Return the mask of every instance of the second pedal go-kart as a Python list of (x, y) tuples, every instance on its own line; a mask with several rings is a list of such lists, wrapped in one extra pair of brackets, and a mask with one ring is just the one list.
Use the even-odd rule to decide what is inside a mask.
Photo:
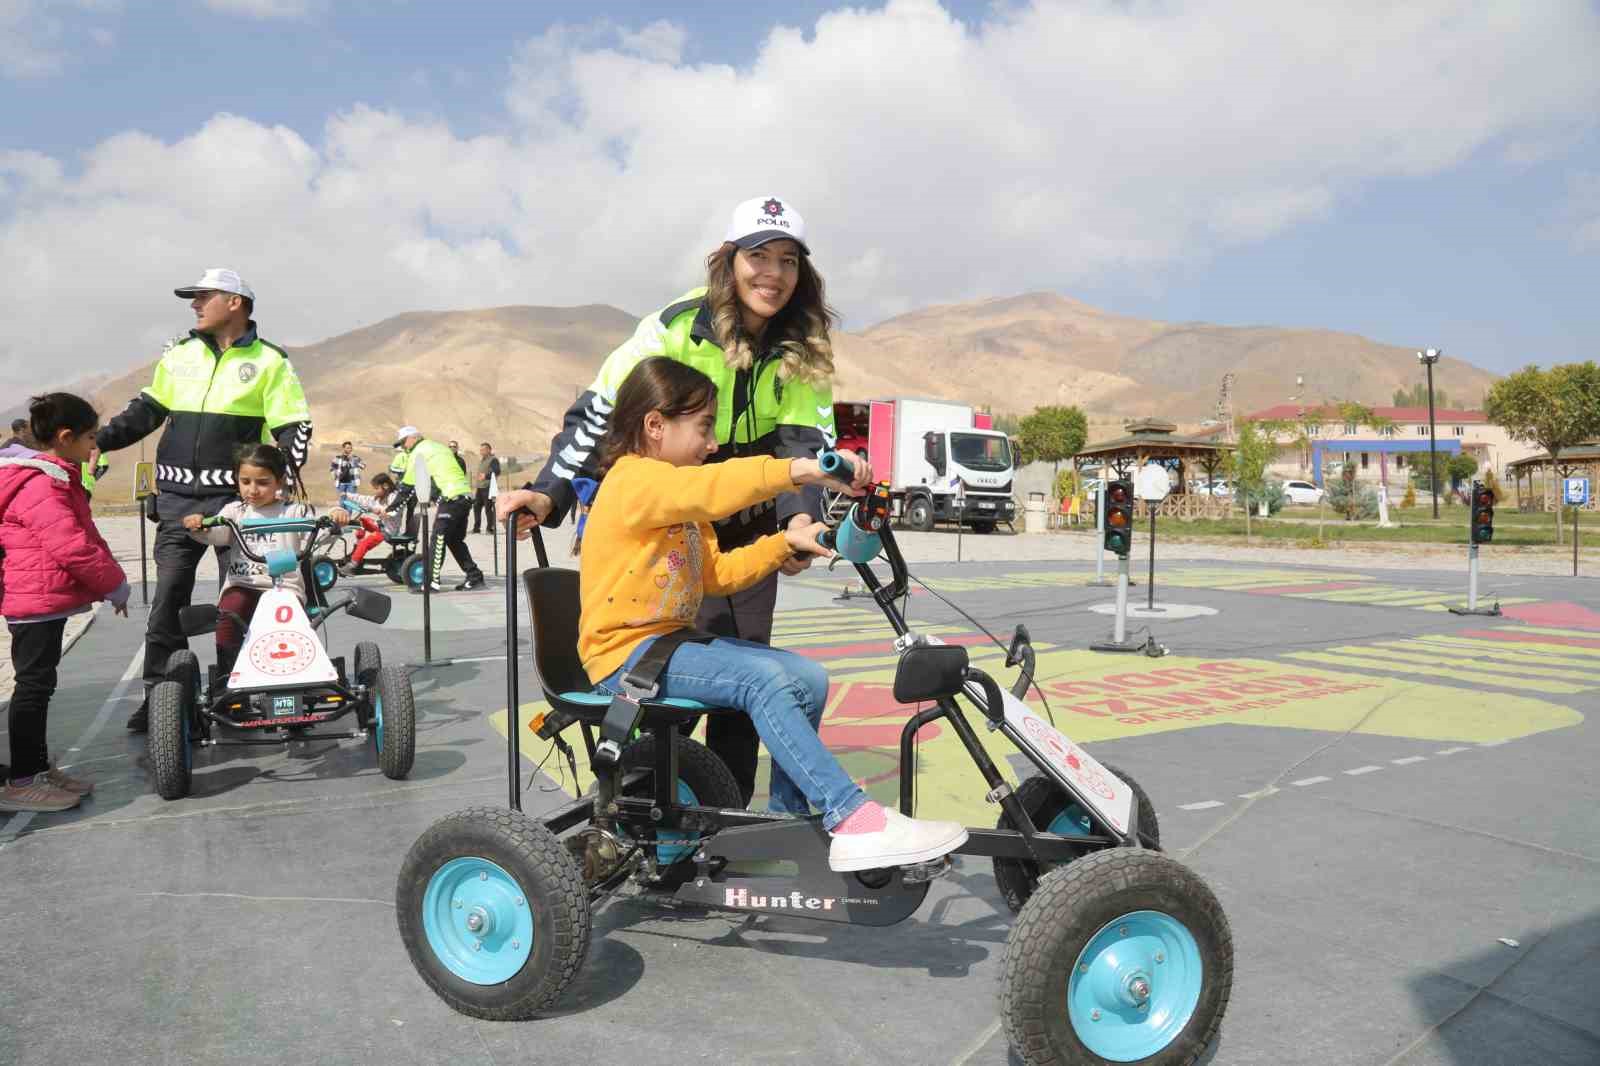
[[(949, 861), (848, 873), (830, 871), (822, 819), (743, 810), (734, 777), (717, 756), (679, 731), (692, 716), (734, 712), (637, 690), (637, 703), (594, 695), (577, 656), (578, 574), (550, 568), (536, 528), (540, 567), (526, 572), (538, 674), (551, 710), (533, 724), (562, 750), (577, 777), (574, 755), (561, 732), (576, 723), (596, 777), (595, 788), (553, 811), (530, 817), (521, 807), (515, 581), (507, 585), (509, 808), (471, 807), (440, 819), (417, 840), (401, 864), (396, 895), (398, 928), (418, 974), (451, 1007), (474, 1018), (525, 1020), (553, 1010), (586, 958), (593, 907), (631, 880), (640, 892), (710, 909), (875, 926), (890, 926), (914, 914)], [(1028, 1066), (1116, 1062), (1193, 1063), (1216, 1035), (1232, 990), (1233, 948), (1229, 924), (1214, 893), (1199, 875), (1160, 851), (1155, 810), (1130, 776), (1100, 763), (1023, 703), (1035, 660), (1026, 629), (1018, 626), (1005, 661), (1021, 671), (1010, 692), (969, 661), (967, 649), (914, 633), (900, 610), (910, 577), (888, 522), (888, 490), (880, 486), (841, 522), (830, 546), (851, 562), (897, 636), (896, 702), (934, 705), (909, 713), (900, 738), (900, 810), (913, 815), (917, 732), (940, 721), (958, 736), (999, 815), (995, 828), (973, 828), (956, 854), (991, 860), (1002, 897), (1018, 916), (1006, 946), (1000, 981), (1000, 1009), (1012, 1049)], [(1015, 785), (1002, 773), (976, 729), (1001, 735), (1035, 771)], [(514, 516), (507, 525), (507, 563), (515, 574)], [(891, 570), (886, 585), (869, 564), (881, 555)]]
[[(413, 532), (385, 538), (383, 545), (390, 549), (385, 556), (369, 554), (354, 568), (341, 573), (341, 566), (347, 563), (353, 550), (342, 534), (329, 538), (324, 547), (311, 561), (311, 575), (320, 590), (325, 593), (333, 588), (341, 577), (381, 572), (393, 583), (419, 589), (426, 572), (425, 559), (421, 553), (418, 538)], [(341, 497), (339, 505), (354, 515), (367, 513), (365, 508), (349, 497)], [(356, 527), (354, 534), (359, 541), (360, 528)]]
[[(350, 670), (342, 657), (330, 657), (323, 642), (326, 621), (342, 609), (358, 619), (382, 625), (390, 614), (391, 600), (380, 592), (359, 588), (329, 604), (307, 579), (308, 607), (281, 580), (304, 565), (323, 536), (335, 527), (331, 519), (249, 519), (239, 524), (217, 515), (204, 521), (203, 527), (227, 526), (233, 535), (233, 550), (266, 567), (274, 587), (261, 595), (251, 619), (235, 619), (246, 634), (232, 673), (223, 677), (215, 666), (203, 672), (195, 654), (185, 648), (170, 655), (163, 680), (150, 691), (148, 751), (157, 793), (169, 801), (189, 794), (195, 749), (223, 744), (282, 744), (292, 740), (371, 739), (383, 774), (392, 779), (406, 778), (415, 754), (415, 709), (410, 675), (403, 666), (383, 666), (379, 645), (366, 640), (356, 645)], [(180, 626), (190, 638), (215, 630), (220, 615), (216, 605), (196, 605), (180, 610)], [(300, 553), (278, 549), (259, 554), (250, 547), (247, 538), (282, 533), (308, 534)], [(318, 729), (353, 713), (357, 730), (333, 733)]]

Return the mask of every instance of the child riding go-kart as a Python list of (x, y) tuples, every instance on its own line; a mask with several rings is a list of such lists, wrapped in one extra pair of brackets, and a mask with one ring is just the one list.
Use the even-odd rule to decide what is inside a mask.
[[(250, 619), (232, 619), (245, 634), (239, 656), (226, 676), (215, 665), (203, 673), (196, 655), (184, 648), (170, 656), (163, 681), (151, 691), (148, 751), (157, 792), (167, 800), (184, 797), (190, 790), (194, 748), (223, 744), (280, 744), (293, 740), (372, 738), (381, 770), (391, 780), (407, 777), (415, 754), (415, 713), (411, 680), (403, 666), (383, 666), (379, 646), (366, 640), (355, 645), (352, 671), (341, 657), (329, 657), (322, 638), (326, 621), (340, 610), (373, 624), (385, 623), (391, 607), (388, 596), (362, 587), (330, 604), (313, 591), (309, 608), (283, 582), (284, 576), (300, 569), (335, 523), (330, 517), (233, 520), (219, 515), (199, 522), (201, 529), (226, 528), (242, 558), (265, 567), (274, 587), (262, 593)], [(221, 614), (217, 605), (195, 605), (180, 611), (181, 628), (190, 637), (215, 630)], [(246, 536), (299, 535), (306, 539), (299, 553), (281, 549), (259, 554), (250, 547)], [(352, 712), (357, 732), (311, 732)]]
[[(579, 575), (549, 568), (538, 529), (533, 534), (540, 566), (523, 574), (532, 614), (536, 669), (551, 710), (531, 725), (577, 765), (563, 732), (577, 724), (595, 776), (594, 788), (557, 809), (530, 818), (521, 808), (516, 581), (507, 581), (509, 810), (477, 806), (446, 816), (420, 836), (404, 860), (397, 883), (397, 920), (418, 974), (454, 1009), (475, 1017), (505, 1020), (533, 1018), (554, 1008), (588, 954), (592, 908), (630, 880), (640, 892), (712, 909), (879, 926), (895, 925), (915, 912), (950, 860), (845, 872), (830, 867), (830, 838), (820, 818), (743, 810), (737, 785), (722, 760), (679, 730), (695, 716), (730, 712), (681, 698), (661, 698), (656, 681), (631, 674), (615, 699), (594, 692), (578, 655)], [(994, 828), (972, 827), (954, 853), (991, 860), (1002, 897), (1018, 915), (1002, 966), (1000, 1008), (1013, 1051), (1026, 1063), (1191, 1063), (1201, 1056), (1218, 1031), (1232, 989), (1233, 949), (1229, 924), (1214, 893), (1196, 873), (1161, 852), (1154, 808), (1130, 776), (1100, 763), (1021, 701), (1032, 682), (1034, 655), (1026, 628), (1017, 626), (1005, 662), (1021, 669), (1010, 690), (969, 662), (967, 649), (915, 633), (901, 611), (910, 576), (889, 525), (886, 486), (854, 505), (826, 545), (851, 562), (897, 636), (896, 701), (931, 706), (909, 714), (900, 739), (900, 814), (914, 815), (917, 731), (939, 721), (956, 734), (1001, 813)], [(978, 726), (1014, 746), (1034, 771), (1014, 785), (979, 737)], [(507, 522), (507, 563), (515, 573), (515, 516)], [(880, 556), (890, 567), (887, 584), (870, 564)]]
[[(382, 572), (393, 583), (419, 588), (426, 572), (425, 562), (414, 530), (406, 528), (405, 514), (391, 514), (384, 506), (385, 498), (345, 493), (340, 497), (339, 506), (357, 517), (360, 527), (356, 531), (358, 545), (353, 550), (342, 535), (330, 539), (325, 550), (312, 559), (311, 574), (318, 588), (324, 592), (331, 590), (342, 577)], [(363, 545), (362, 531), (382, 533), (375, 544)], [(368, 553), (379, 544), (388, 545), (388, 554), (379, 557)], [(374, 481), (388, 477), (380, 473)]]

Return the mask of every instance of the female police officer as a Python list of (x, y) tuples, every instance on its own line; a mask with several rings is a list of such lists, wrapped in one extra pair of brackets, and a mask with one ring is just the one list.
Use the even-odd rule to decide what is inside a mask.
[[(592, 384), (567, 412), (543, 471), (523, 489), (501, 494), (497, 509), (501, 519), (522, 507), (532, 513), (520, 525), (558, 524), (574, 506), (573, 478), (593, 476), (594, 449), (604, 434), (619, 385), (642, 359), (662, 355), (701, 369), (718, 385), (717, 451), (707, 462), (738, 456), (813, 457), (833, 442), (831, 323), (837, 318), (825, 302), (823, 281), (810, 262), (803, 220), (790, 204), (775, 196), (744, 201), (734, 211), (723, 243), (707, 257), (707, 283), (641, 321), (632, 337), (607, 357)], [(777, 586), (777, 575), (731, 597), (707, 598), (695, 625), (703, 631), (769, 644)], [(822, 512), (821, 489), (810, 486), (729, 518), (716, 525), (721, 549), (737, 548), (782, 527), (811, 524)], [(730, 766), (747, 804), (754, 791), (759, 739), (746, 715), (717, 715), (707, 723), (707, 744)], [(854, 478), (857, 486), (870, 483), (870, 470), (861, 462)], [(793, 575), (809, 565), (809, 559), (787, 562), (782, 571)]]

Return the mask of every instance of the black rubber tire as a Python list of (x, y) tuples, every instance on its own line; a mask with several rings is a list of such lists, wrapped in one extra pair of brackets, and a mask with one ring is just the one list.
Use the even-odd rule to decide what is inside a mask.
[(382, 664), (381, 649), (374, 641), (360, 641), (355, 647), (353, 657), (352, 679), (356, 685), (372, 685), (376, 683), (376, 675)]
[(186, 648), (177, 650), (169, 655), (164, 674), (164, 679), (180, 684), (185, 694), (185, 712), (191, 724), (191, 739), (210, 737), (209, 722), (201, 713), (200, 703), (202, 698), (202, 668), (196, 655)]
[(375, 684), (376, 693), (382, 702), (382, 741), (380, 746), (376, 727), (371, 732), (380, 769), (386, 777), (397, 781), (406, 778), (414, 762), (416, 727), (414, 698), (410, 676), (404, 666), (392, 665), (378, 668)]
[(1141, 909), (1159, 911), (1181, 922), (1196, 939), (1204, 969), (1200, 995), (1190, 1022), (1163, 1048), (1138, 1062), (1151, 1066), (1176, 1066), (1195, 1062), (1215, 1037), (1230, 998), (1233, 973), (1233, 947), (1230, 925), (1214, 893), (1200, 876), (1168, 856), (1142, 849), (1110, 847), (1047, 874), (1017, 918), (1007, 942), (1000, 981), (1000, 1011), (1011, 1049), (1028, 1066), (1100, 1066), (1104, 1060), (1090, 1052), (1076, 1036), (1068, 1012), (1068, 980), (1084, 947), (1106, 924)]
[(423, 584), (427, 579), (427, 573), (428, 569), (425, 557), (420, 553), (413, 553), (404, 560), (401, 569), (403, 583), (412, 591), (416, 592), (421, 590)]
[(917, 496), (907, 501), (903, 515), (903, 522), (908, 529), (919, 532), (928, 532), (934, 528), (935, 520), (931, 501), (927, 497)]
[(403, 566), (406, 557), (395, 553), (384, 559), (381, 565), (384, 573), (392, 583), (403, 585), (405, 581), (403, 573)]
[[(400, 868), (396, 891), (397, 925), (411, 961), (424, 982), (452, 1008), (471, 1017), (500, 1021), (529, 1020), (554, 1006), (575, 977), (586, 956), (591, 932), (591, 912), (580, 870), (571, 854), (542, 823), (502, 807), (473, 807), (449, 815), (435, 822), (411, 847)], [(494, 985), (478, 985), (462, 980), (443, 964), (428, 943), (422, 920), (423, 899), (431, 876), (449, 861), (465, 856), (491, 860), (511, 874), (534, 910), (535, 947), (526, 964), (507, 981)]]
[(996, 523), (991, 520), (983, 520), (971, 522), (971, 528), (974, 533), (987, 535), (993, 533), (996, 528)]
[[(321, 591), (325, 593), (337, 585), (339, 577), (338, 561), (326, 554), (321, 554), (313, 558), (310, 569), (313, 577)], [(326, 563), (326, 570), (319, 576), (318, 567)], [(324, 585), (322, 575), (326, 575), (328, 579)]]
[[(1054, 864), (1043, 869), (1032, 860), (996, 857), (992, 862), (997, 887), (1012, 913), (1019, 912), (1034, 892), (1041, 878), (1051, 870), (1067, 864)], [(1068, 801), (1067, 794), (1046, 777), (1033, 775), (1018, 784), (1017, 795), (1037, 828), (1044, 829), (1061, 813)], [(1153, 805), (1142, 787), (1127, 773), (1110, 764), (1102, 763), (1104, 768), (1129, 786), (1134, 795), (1141, 843), (1151, 850), (1160, 851), (1159, 825)], [(1000, 829), (1015, 828), (1003, 812), (995, 825)], [(1089, 854), (1093, 849), (1085, 847), (1082, 854)]]
[[(743, 809), (744, 803), (738, 782), (721, 758), (698, 741), (678, 733), (676, 740), (678, 750), (679, 778), (693, 791), (700, 806), (720, 808)], [(624, 771), (640, 768), (648, 769), (653, 765), (656, 736), (648, 733), (631, 743), (623, 752), (621, 764)], [(648, 795), (653, 786), (649, 778), (634, 794)]]
[(177, 681), (161, 681), (152, 688), (149, 701), (149, 728), (147, 742), (148, 765), (157, 794), (164, 800), (176, 800), (189, 794), (191, 783), (191, 770), (186, 751), (189, 726), (183, 686)]

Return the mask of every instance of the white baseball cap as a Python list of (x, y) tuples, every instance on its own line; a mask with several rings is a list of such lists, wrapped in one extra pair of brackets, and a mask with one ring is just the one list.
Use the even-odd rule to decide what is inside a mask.
[(224, 268), (208, 268), (197, 282), (190, 286), (174, 289), (175, 295), (181, 298), (189, 299), (209, 291), (217, 291), (239, 295), (254, 302), (255, 295), (252, 289), (235, 270)]
[(798, 244), (803, 254), (810, 255), (805, 238), (805, 226), (802, 217), (789, 203), (778, 197), (759, 197), (741, 203), (733, 211), (725, 239), (744, 249), (749, 250), (776, 239), (791, 239)]
[(402, 427), (398, 430), (394, 446), (398, 447), (402, 445), (406, 439), (412, 436), (420, 436), (420, 430), (414, 426), (408, 425)]

